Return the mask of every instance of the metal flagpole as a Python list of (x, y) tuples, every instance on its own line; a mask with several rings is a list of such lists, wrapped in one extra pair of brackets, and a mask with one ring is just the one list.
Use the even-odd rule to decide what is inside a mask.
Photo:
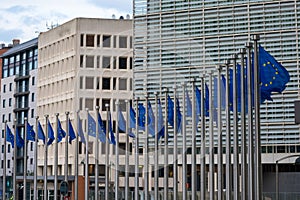
[(67, 112), (69, 111), (65, 112), (66, 116), (66, 129), (65, 144), (65, 161), (64, 172), (65, 176), (65, 180), (68, 184), (68, 150), (69, 134), (69, 112)]
[(95, 200), (99, 200), (98, 199), (99, 194), (98, 196), (99, 180), (99, 106), (97, 106), (95, 107), (96, 111), (96, 139), (95, 146), (96, 150), (95, 155)]
[(26, 198), (26, 192), (27, 182), (26, 184), (27, 180), (27, 125), (28, 121), (26, 117), (24, 119), (25, 128), (24, 126), (24, 155), (23, 166), (24, 164), (23, 173), (23, 198), (27, 199)]
[[(197, 198), (197, 190), (196, 177), (197, 173), (196, 164), (196, 125), (197, 121), (196, 118), (197, 118), (195, 110), (195, 79), (193, 79), (192, 84), (192, 92), (193, 90), (192, 98), (192, 142), (191, 140), (192, 146), (191, 165), (191, 184), (192, 200), (198, 199)], [(203, 164), (202, 162), (201, 164)]]
[(168, 119), (168, 90), (166, 87), (165, 92), (165, 112), (164, 114), (165, 118), (165, 122), (164, 143), (165, 143), (164, 150), (164, 200), (168, 200), (169, 180), (168, 182), (169, 176), (169, 171), (168, 154)]
[(240, 193), (239, 186), (239, 153), (238, 148), (239, 150), (238, 135), (238, 111), (237, 92), (237, 69), (236, 65), (237, 55), (235, 54), (234, 53), (232, 58), (233, 62), (233, 138), (234, 136), (233, 143), (233, 171), (234, 197), (235, 200), (239, 199), (239, 191)]
[(214, 178), (214, 170), (215, 172), (214, 165), (214, 139), (213, 120), (213, 104), (212, 97), (213, 99), (212, 91), (213, 87), (212, 86), (212, 72), (213, 71), (209, 72), (209, 119), (210, 117), (209, 126), (209, 144), (210, 148), (209, 157), (209, 187), (210, 193), (209, 191), (210, 196), (210, 200), (214, 200)]
[(56, 128), (55, 126), (56, 131), (54, 132), (56, 132), (55, 141), (55, 152), (54, 156), (55, 154), (54, 161), (54, 199), (56, 200), (58, 195), (58, 168), (57, 170), (58, 166), (58, 122), (59, 118), (58, 120), (59, 113), (57, 113), (55, 114), (56, 118)]
[(130, 102), (127, 100), (125, 100), (126, 106), (126, 119), (127, 117), (126, 124), (125, 147), (125, 200), (128, 200), (129, 196), (129, 130), (129, 119), (128, 115), (130, 115)]
[(79, 133), (78, 135), (79, 130), (79, 126), (78, 126), (80, 122), (79, 121), (78, 114), (79, 116), (79, 112), (78, 110), (75, 117), (74, 115), (75, 120), (73, 120), (77, 122), (76, 126), (77, 124), (77, 129), (75, 141), (75, 193), (74, 197), (75, 195), (75, 200), (78, 200), (78, 159), (79, 153), (78, 149), (79, 141)]
[(90, 110), (86, 109), (87, 116), (86, 119), (85, 127), (86, 133), (86, 141), (85, 158), (85, 200), (88, 200), (89, 198), (89, 193), (88, 195), (89, 189), (89, 175), (88, 171), (89, 161), (89, 136), (88, 132), (89, 128), (88, 121), (88, 115), (89, 111)]
[(226, 171), (226, 200), (231, 200), (232, 198), (232, 177), (231, 158), (231, 133), (230, 106), (230, 91), (229, 81), (230, 77), (229, 75), (230, 59), (226, 60), (226, 68), (225, 72), (226, 82), (225, 90), (226, 100), (226, 106), (225, 110), (226, 116)]
[(259, 35), (253, 35), (254, 47), (254, 90), (255, 118), (255, 153), (256, 163), (255, 161), (256, 167), (255, 165), (256, 173), (256, 198), (257, 200), (262, 199), (262, 175), (261, 156), (260, 125), (260, 75), (258, 59), (258, 42), (260, 38)]
[(48, 155), (48, 126), (49, 115), (45, 115), (45, 136), (44, 153), (44, 175), (43, 173), (44, 177), (44, 200), (47, 200), (48, 198), (47, 193), (48, 195), (47, 186), (47, 175)]
[(34, 156), (34, 200), (37, 200), (38, 196), (36, 195), (38, 195), (37, 190), (38, 192), (37, 183), (37, 168), (38, 162), (37, 164), (38, 150), (38, 121), (39, 117), (37, 115), (36, 119), (35, 128), (35, 139)]
[(107, 116), (106, 123), (106, 133), (105, 152), (105, 199), (109, 199), (109, 169), (110, 171), (109, 166), (109, 104), (105, 104)]
[[(186, 189), (187, 179), (187, 166), (186, 143), (186, 104), (185, 95), (186, 85), (184, 82), (182, 85), (183, 91), (182, 102), (183, 107), (182, 112), (183, 113), (182, 118), (182, 155), (182, 199), (185, 200), (187, 199), (187, 193)], [(194, 107), (191, 108), (194, 109)]]
[[(138, 110), (138, 106), (139, 98), (136, 98), (136, 116), (135, 125), (136, 129), (135, 142), (135, 200), (139, 200), (139, 135), (138, 122), (137, 117), (139, 114)], [(129, 121), (130, 119), (130, 114), (128, 115), (127, 113), (127, 119), (125, 120)]]
[(173, 118), (174, 122), (173, 141), (174, 143), (173, 146), (173, 193), (174, 191), (173, 199), (176, 200), (177, 200), (178, 190), (178, 152), (177, 141), (178, 137), (177, 130), (178, 132), (177, 123), (177, 117), (178, 119), (177, 112), (177, 105), (176, 100), (177, 102), (176, 93), (176, 85), (174, 85), (174, 120)]
[(14, 170), (13, 177), (13, 198), (16, 199), (17, 199), (17, 185), (16, 176), (17, 168), (16, 170), (17, 166), (17, 149), (18, 149), (16, 140), (17, 136), (17, 121), (18, 120), (14, 119), (14, 128), (15, 132), (14, 137), (14, 156), (13, 165), (14, 163), (13, 172)]
[(158, 120), (158, 94), (159, 93), (155, 92), (155, 126), (155, 144), (154, 159), (154, 180), (154, 189), (155, 191), (154, 196), (155, 198), (153, 199), (159, 199), (158, 195), (159, 185), (158, 172), (159, 168), (158, 168), (159, 163), (158, 156), (158, 132), (159, 134), (158, 125), (159, 121)]
[(254, 174), (254, 165), (253, 148), (254, 144), (253, 137), (253, 120), (252, 99), (252, 91), (253, 93), (252, 87), (253, 83), (252, 76), (252, 71), (250, 66), (252, 66), (251, 60), (252, 48), (252, 44), (253, 43), (249, 42), (246, 44), (247, 52), (247, 84), (248, 108), (248, 158), (248, 178), (249, 176), (248, 184), (248, 198), (249, 200), (254, 199), (255, 195), (254, 190), (254, 182), (253, 178)]
[(218, 121), (217, 119), (218, 137), (218, 172), (217, 170), (218, 177), (217, 175), (218, 183), (218, 200), (222, 200), (223, 198), (223, 150), (222, 123), (222, 101), (221, 103), (222, 93), (221, 78), (222, 66), (219, 65), (217, 68), (218, 74), (218, 80), (217, 82), (218, 86), (217, 107), (218, 105), (217, 115)]
[(149, 194), (149, 177), (148, 170), (149, 172), (148, 159), (148, 92), (145, 96), (146, 101), (146, 105), (145, 122), (145, 139), (144, 146), (145, 150), (144, 157), (144, 184), (145, 200), (148, 200)]
[[(201, 173), (200, 171), (201, 178), (200, 182), (201, 192), (201, 200), (205, 200), (206, 198), (206, 164), (205, 160), (206, 148), (206, 137), (205, 111), (205, 103), (204, 96), (205, 86), (204, 81), (204, 77), (202, 74), (200, 75), (201, 83), (201, 107), (201, 151), (200, 167)], [(193, 98), (194, 98), (192, 102), (193, 104), (192, 108), (195, 108), (195, 86), (193, 89)], [(195, 146), (196, 144), (196, 135), (193, 136), (193, 142)]]
[[(115, 107), (116, 105), (116, 114), (117, 112), (116, 119), (116, 137), (115, 154), (115, 186), (115, 200), (119, 200), (119, 192), (118, 194), (119, 186), (119, 115), (118, 117), (119, 109), (119, 100), (116, 100)], [(128, 120), (127, 118), (126, 120)]]
[(5, 120), (5, 128), (4, 132), (5, 130), (4, 137), (4, 146), (3, 159), (4, 163), (3, 172), (3, 182), (2, 184), (3, 188), (2, 195), (2, 199), (5, 200), (6, 198), (6, 165), (7, 167), (6, 162), (6, 154), (7, 154), (6, 150), (7, 140), (6, 142), (7, 138), (7, 120)]
[(244, 60), (245, 62), (245, 57), (244, 57), (246, 52), (245, 48), (244, 48), (240, 50), (241, 60), (241, 72), (240, 76), (241, 84), (241, 112), (240, 116), (241, 120), (241, 198), (242, 200), (246, 200), (247, 198), (247, 164), (246, 160), (247, 156), (246, 147), (246, 124), (245, 119), (246, 121), (245, 114), (245, 108), (246, 103), (245, 98), (245, 72), (245, 68), (244, 70), (245, 65)]

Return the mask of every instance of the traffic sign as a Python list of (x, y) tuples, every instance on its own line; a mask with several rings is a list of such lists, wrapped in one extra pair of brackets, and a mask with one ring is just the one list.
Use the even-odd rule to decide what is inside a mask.
[(64, 196), (66, 196), (68, 193), (68, 183), (66, 181), (62, 181), (60, 185), (60, 193)]

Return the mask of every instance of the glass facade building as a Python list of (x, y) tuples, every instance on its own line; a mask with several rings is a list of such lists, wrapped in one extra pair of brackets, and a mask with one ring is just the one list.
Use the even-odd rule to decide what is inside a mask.
[(196, 76), (196, 85), (200, 86), (199, 75), (205, 74), (212, 69), (214, 73), (217, 65), (224, 64), (226, 59), (231, 58), (233, 53), (238, 53), (240, 49), (245, 47), (246, 42), (250, 41), (250, 35), (255, 34), (261, 35), (259, 43), (277, 59), (289, 72), (291, 78), (283, 94), (273, 94), (273, 101), (266, 102), (261, 105), (261, 140), (263, 153), (289, 153), (300, 152), (299, 137), (299, 126), (294, 123), (294, 100), (299, 99), (299, 49), (300, 1), (278, 0), (273, 1), (261, 0), (218, 0), (178, 0), (174, 1), (168, 0), (134, 0), (134, 95), (142, 97), (145, 93), (145, 84), (151, 97), (155, 91), (162, 92), (164, 88), (170, 88), (170, 92), (176, 83), (177, 87), (177, 94), (182, 95), (181, 82), (187, 82), (188, 91), (192, 92), (190, 81)]

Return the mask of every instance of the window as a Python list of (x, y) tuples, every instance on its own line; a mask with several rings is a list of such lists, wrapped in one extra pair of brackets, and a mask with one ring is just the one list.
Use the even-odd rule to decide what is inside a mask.
[(111, 45), (110, 46), (111, 42), (111, 36), (109, 35), (103, 35), (103, 40), (102, 38), (103, 46), (104, 47), (110, 47)]
[(119, 90), (127, 90), (127, 79), (125, 78), (120, 78), (119, 81)]
[(4, 145), (2, 145), (2, 153), (4, 153)]
[(97, 35), (97, 47), (100, 47), (100, 35)]
[(31, 112), (31, 118), (34, 118), (34, 109), (32, 109)]
[(9, 113), (8, 117), (8, 121), (11, 122), (11, 113)]
[(3, 99), (2, 107), (5, 108), (5, 105), (6, 101), (7, 100)]
[(2, 121), (4, 124), (5, 120), (5, 115), (3, 113), (2, 117)]
[(33, 158), (30, 158), (30, 163), (32, 166), (33, 162)]
[(105, 56), (103, 56), (102, 63), (102, 68), (110, 68), (110, 59), (112, 58)]
[(85, 80), (85, 85), (86, 89), (94, 89), (94, 77), (86, 77)]
[(80, 89), (83, 89), (83, 77), (80, 77), (80, 81), (79, 79), (80, 85), (79, 83)]
[(9, 91), (12, 91), (12, 83), (10, 83), (9, 87)]
[(80, 39), (80, 46), (83, 47), (84, 45), (84, 34), (81, 34)]
[(127, 69), (127, 58), (125, 57), (119, 57), (119, 69)]
[(10, 168), (10, 160), (7, 160), (7, 168)]
[(127, 37), (125, 36), (119, 36), (119, 48), (127, 48)]
[(82, 55), (80, 55), (80, 67), (83, 68), (83, 66), (84, 56)]
[(117, 40), (117, 36), (112, 37), (114, 38), (113, 41), (113, 48), (116, 48), (117, 44), (116, 46)]
[(89, 47), (94, 47), (94, 35), (86, 35), (86, 46)]
[(35, 93), (32, 93), (31, 96), (31, 101), (34, 102), (35, 100)]
[(12, 98), (9, 98), (9, 107), (13, 106), (12, 105)]
[(35, 77), (33, 75), (32, 80), (32, 85), (35, 85)]
[(92, 110), (94, 109), (93, 103), (93, 99), (91, 98), (86, 98), (85, 101), (85, 108), (89, 108), (87, 109)]
[(94, 68), (94, 56), (86, 56), (86, 68)]
[(110, 99), (102, 99), (102, 111), (106, 111), (106, 104), (108, 104), (109, 105), (108, 109), (109, 107), (110, 109)]
[(33, 147), (34, 145), (33, 144), (35, 143), (31, 142), (30, 145), (30, 151), (33, 151)]
[(105, 90), (110, 90), (110, 78), (102, 78), (102, 89)]
[(6, 85), (4, 83), (3, 88), (3, 93), (7, 92), (6, 91)]

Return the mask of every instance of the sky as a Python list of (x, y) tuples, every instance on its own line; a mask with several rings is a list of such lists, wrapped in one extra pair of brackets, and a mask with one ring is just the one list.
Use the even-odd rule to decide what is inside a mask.
[(61, 24), (78, 17), (103, 18), (112, 18), (113, 13), (118, 19), (121, 15), (125, 18), (128, 13), (132, 19), (132, 0), (53, 0), (49, 1), (41, 0), (2, 0), (0, 7), (0, 43), (3, 43), (7, 45), (12, 43), (12, 39), (20, 39), (21, 44), (38, 36), (40, 32), (44, 32), (54, 25)]

